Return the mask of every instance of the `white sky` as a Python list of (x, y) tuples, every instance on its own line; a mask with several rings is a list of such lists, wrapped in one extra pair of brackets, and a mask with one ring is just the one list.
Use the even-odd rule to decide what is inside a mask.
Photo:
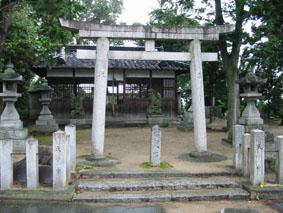
[(126, 24), (130, 25), (134, 23), (139, 23), (144, 24), (144, 25), (148, 23), (150, 19), (149, 14), (152, 10), (158, 7), (158, 0), (123, 0), (124, 9), (121, 15), (118, 19), (118, 23), (121, 22), (126, 22)]

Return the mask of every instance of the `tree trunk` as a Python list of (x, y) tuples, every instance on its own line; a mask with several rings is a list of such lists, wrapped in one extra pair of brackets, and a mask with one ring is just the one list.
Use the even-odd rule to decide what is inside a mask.
[(239, 116), (239, 108), (240, 104), (239, 93), (239, 84), (237, 83), (238, 77), (238, 75), (237, 60), (230, 56), (224, 61), (223, 62), (223, 67), (226, 72), (226, 82), (228, 93), (228, 98), (227, 109), (228, 107), (227, 119), (228, 139), (231, 139), (231, 130), (233, 125), (237, 124)]
[[(235, 0), (235, 31), (231, 34), (232, 47), (231, 52), (228, 52), (227, 37), (220, 35), (219, 46), (223, 60), (223, 68), (226, 73), (226, 81), (228, 92), (228, 101), (227, 105), (228, 109), (227, 122), (228, 135), (228, 139), (231, 139), (231, 132), (232, 126), (238, 122), (239, 114), (240, 116), (239, 109), (240, 105), (239, 92), (239, 86), (237, 82), (239, 75), (238, 65), (239, 55), (241, 45), (242, 33), (242, 25), (245, 18), (244, 9), (245, 1), (241, 0)], [(216, 25), (224, 25), (224, 20), (222, 11), (221, 0), (215, 0), (216, 15), (215, 20)]]

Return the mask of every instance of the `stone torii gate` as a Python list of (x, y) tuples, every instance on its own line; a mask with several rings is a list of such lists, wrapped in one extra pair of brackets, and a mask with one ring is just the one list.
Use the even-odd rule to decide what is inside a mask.
[[(206, 27), (196, 27), (192, 28), (188, 27), (162, 28), (147, 26), (119, 26), (101, 25), (93, 23), (76, 21), (72, 21), (60, 19), (61, 26), (65, 27), (69, 29), (78, 31), (80, 38), (97, 39), (96, 50), (78, 50), (77, 57), (83, 59), (96, 59), (95, 70), (95, 82), (93, 102), (92, 133), (92, 154), (95, 160), (104, 157), (105, 120), (107, 80), (108, 70), (108, 59), (115, 59), (144, 60), (190, 61), (190, 72), (192, 84), (192, 101), (194, 116), (194, 141), (197, 153), (202, 153), (207, 152), (207, 140), (204, 95), (203, 80), (202, 61), (217, 61), (217, 53), (201, 53), (201, 40), (219, 40), (219, 33), (228, 33), (234, 31), (234, 25), (229, 25)], [(140, 39), (145, 40), (145, 51), (109, 51), (109, 39), (135, 40)], [(186, 40), (190, 42), (190, 52), (157, 52), (155, 49), (155, 40)]]

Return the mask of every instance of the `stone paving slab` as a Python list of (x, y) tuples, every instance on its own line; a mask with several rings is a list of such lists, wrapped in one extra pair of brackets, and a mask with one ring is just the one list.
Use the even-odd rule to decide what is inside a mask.
[(96, 169), (92, 169), (94, 170), (87, 170), (79, 173), (85, 178), (130, 178), (161, 177), (200, 177), (221, 176), (235, 176), (238, 174), (229, 171), (225, 172), (221, 172), (193, 173), (185, 172), (181, 171), (155, 170), (151, 171), (145, 170), (144, 171), (140, 170), (122, 170), (116, 171), (114, 170), (108, 171)]
[(74, 189), (75, 189), (74, 185), (70, 185), (63, 190), (59, 192), (60, 191), (52, 191), (52, 189), (48, 188), (40, 188), (36, 190), (19, 189), (21, 188), (16, 189), (1, 191), (0, 196), (0, 201), (3, 200), (18, 200), (16, 201), (25, 200), (29, 200), (36, 201), (34, 200), (54, 201), (64, 201), (62, 202), (70, 201), (72, 200), (74, 193)]
[(229, 187), (231, 188), (235, 188), (240, 186), (234, 178), (226, 177), (209, 177), (205, 178), (191, 177), (186, 178), (142, 178), (120, 179), (117, 178), (113, 179), (109, 179), (103, 180), (99, 179), (87, 180), (80, 180), (78, 183), (77, 188), (84, 190), (97, 191), (116, 191), (151, 190), (169, 189), (173, 190), (180, 189), (206, 188), (215, 188), (220, 187), (225, 188)]
[(74, 201), (102, 202), (155, 202), (178, 201), (194, 201), (217, 200), (231, 200), (246, 199), (250, 196), (247, 192), (239, 188), (227, 189), (219, 188), (221, 189), (213, 189), (215, 190), (207, 189), (189, 190), (167, 191), (157, 191), (123, 192), (85, 192), (78, 194), (74, 196)]
[(258, 213), (258, 211), (251, 209), (244, 209), (230, 208), (224, 208), (226, 209), (222, 209), (221, 212), (222, 213)]

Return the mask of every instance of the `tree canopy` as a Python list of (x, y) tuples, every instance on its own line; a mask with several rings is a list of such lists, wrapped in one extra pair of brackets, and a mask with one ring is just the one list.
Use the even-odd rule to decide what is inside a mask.
[(43, 60), (51, 65), (54, 60), (54, 53), (60, 50), (60, 48), (71, 42), (76, 35), (72, 32), (61, 27), (59, 22), (59, 18), (64, 18), (74, 20), (85, 20), (100, 23), (114, 23), (121, 12), (123, 7), (122, 0), (36, 0), (0, 0), (0, 69), (2, 70), (5, 63), (10, 57), (15, 67), (16, 72), (22, 74), (25, 80), (25, 84), (20, 87), (20, 91), (24, 94), (17, 104), (21, 115), (27, 114), (27, 89), (34, 74), (31, 70), (32, 66), (36, 63)]
[[(171, 26), (190, 25), (204, 24), (209, 25), (221, 25), (226, 23), (235, 24), (235, 32), (228, 35), (221, 35), (218, 43), (216, 47), (221, 53), (220, 69), (212, 71), (213, 75), (209, 74), (209, 67), (207, 71), (204, 64), (204, 76), (210, 83), (204, 87), (207, 94), (211, 89), (209, 87), (213, 81), (209, 76), (214, 76), (223, 70), (226, 76), (224, 80), (220, 73), (218, 80), (223, 79), (226, 83), (227, 92), (226, 99), (223, 90), (226, 85), (221, 85), (222, 96), (218, 96), (220, 103), (226, 103), (228, 110), (227, 118), (229, 130), (233, 124), (237, 123), (240, 114), (239, 89), (237, 82), (239, 75), (243, 74), (254, 65), (257, 65), (256, 69), (258, 74), (267, 79), (267, 83), (262, 87), (264, 96), (262, 102), (262, 109), (266, 111), (273, 116), (280, 116), (283, 124), (282, 115), (282, 56), (283, 52), (282, 45), (283, 41), (282, 24), (282, 8), (283, 2), (279, 0), (261, 0), (257, 1), (249, 0), (235, 0), (231, 1), (219, 0), (204, 0), (200, 1), (188, 0), (160, 0), (160, 7), (152, 12), (152, 23)], [(247, 23), (252, 25), (252, 32), (248, 32), (245, 27)], [(203, 50), (208, 47), (204, 43)]]

